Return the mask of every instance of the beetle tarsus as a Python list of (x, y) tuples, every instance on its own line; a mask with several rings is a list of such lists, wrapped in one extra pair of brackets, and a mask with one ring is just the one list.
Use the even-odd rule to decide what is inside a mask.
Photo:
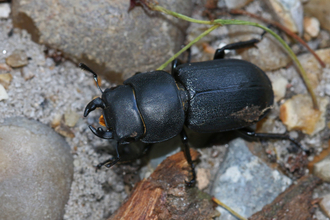
[(191, 187), (193, 187), (196, 183), (196, 176), (195, 167), (193, 163), (191, 165), (192, 179), (190, 181), (186, 181), (185, 179), (186, 186)]
[(97, 129), (96, 129), (92, 126), (90, 125), (89, 127), (93, 134), (101, 138), (106, 139), (113, 139), (113, 133), (110, 131), (105, 131), (100, 127)]
[(117, 163), (120, 159), (121, 158), (114, 158), (116, 159), (110, 158), (112, 159), (109, 159), (103, 162), (98, 164), (95, 168), (96, 173), (99, 169), (101, 169), (102, 166), (107, 166), (105, 167), (110, 168)]
[(87, 117), (90, 112), (95, 110), (98, 106), (99, 107), (103, 109), (105, 108), (105, 104), (101, 98), (99, 97), (95, 99), (94, 99), (90, 102), (89, 103), (86, 107), (84, 113), (84, 117)]
[(120, 161), (120, 157), (118, 149), (119, 145), (119, 142), (117, 142), (116, 149), (117, 156), (114, 160), (113, 158), (107, 160), (103, 162), (98, 164), (96, 167), (96, 173), (97, 171), (97, 170), (101, 169), (102, 166), (107, 166), (105, 167), (110, 168), (118, 162)]

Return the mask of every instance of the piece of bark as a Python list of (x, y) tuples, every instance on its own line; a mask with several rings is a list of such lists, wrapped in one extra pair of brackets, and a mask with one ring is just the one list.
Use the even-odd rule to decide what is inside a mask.
[(321, 183), (321, 179), (313, 175), (309, 175), (300, 179), (297, 184), (293, 184), (286, 190), (277, 197), (272, 203), (267, 205), (260, 211), (251, 216), (249, 220), (277, 219), (285, 220), (289, 220), (296, 219), (303, 220), (312, 219), (313, 213), (314, 211), (312, 201), (312, 194), (314, 189), (317, 185)]
[[(215, 217), (220, 215), (215, 209), (215, 205), (212, 201), (212, 197), (194, 187), (187, 187), (185, 184), (185, 180), (191, 178), (190, 168), (182, 152), (180, 152), (167, 158), (158, 166), (148, 179), (144, 179), (135, 186), (129, 198), (124, 203), (108, 220), (127, 219), (197, 219), (212, 219)], [(196, 160), (200, 155), (196, 150), (190, 150), (193, 160)]]

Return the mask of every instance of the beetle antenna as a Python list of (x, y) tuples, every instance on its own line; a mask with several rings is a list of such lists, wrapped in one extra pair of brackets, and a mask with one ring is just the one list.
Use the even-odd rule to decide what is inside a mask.
[(81, 63), (79, 63), (79, 67), (84, 70), (89, 72), (93, 74), (94, 81), (95, 81), (98, 88), (101, 92), (102, 94), (103, 92), (100, 87), (98, 81), (97, 74), (87, 66), (85, 64)]

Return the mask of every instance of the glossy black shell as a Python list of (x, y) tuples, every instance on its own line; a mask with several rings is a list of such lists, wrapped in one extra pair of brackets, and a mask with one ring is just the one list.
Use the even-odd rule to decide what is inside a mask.
[(183, 105), (179, 96), (179, 91), (176, 83), (173, 77), (165, 71), (151, 71), (153, 72), (140, 73), (126, 80), (123, 84), (129, 85), (133, 88), (137, 104), (145, 129), (144, 135), (141, 139), (142, 142), (151, 143), (161, 142), (169, 139), (179, 134), (183, 127), (185, 119), (185, 113), (184, 115)]
[(191, 129), (197, 132), (218, 132), (239, 129), (250, 125), (260, 120), (270, 108), (273, 103), (274, 97), (271, 82), (264, 72), (258, 67), (253, 64), (243, 60), (229, 59), (218, 59), (210, 61), (194, 63), (189, 63), (177, 66), (173, 73), (178, 81), (183, 85), (188, 92), (189, 98), (185, 124)]

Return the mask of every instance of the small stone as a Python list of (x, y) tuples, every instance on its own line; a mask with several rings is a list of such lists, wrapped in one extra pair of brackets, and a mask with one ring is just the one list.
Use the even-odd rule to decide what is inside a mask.
[[(276, 170), (272, 169), (256, 156), (251, 153), (245, 143), (242, 139), (236, 139), (230, 142), (226, 157), (222, 163), (220, 168), (217, 173), (210, 193), (242, 216), (247, 217), (260, 210), (267, 204), (270, 203), (293, 182), (287, 177)], [(221, 208), (221, 213), (220, 220), (231, 220), (236, 219), (230, 214), (228, 212)]]
[(11, 71), (13, 69), (5, 63), (0, 63), (0, 70), (9, 71)]
[(10, 3), (1, 3), (0, 6), (0, 18), (9, 18), (10, 12), (11, 12)]
[(271, 8), (272, 8), (280, 23), (293, 32), (301, 34), (303, 31), (303, 8), (300, 0), (270, 0), (266, 1)]
[[(260, 42), (256, 44), (256, 48), (249, 48), (248, 50), (244, 49), (235, 51), (240, 55), (241, 55), (242, 59), (250, 62), (254, 64), (260, 68), (264, 71), (270, 71), (279, 69), (288, 65), (292, 61), (290, 57), (284, 52), (282, 47), (277, 41), (266, 35)], [(250, 40), (253, 38), (260, 39), (260, 34), (263, 32), (261, 31), (258, 33), (255, 28), (250, 26), (233, 25), (228, 27), (228, 35), (230, 38), (230, 43), (235, 43), (241, 41), (245, 41)], [(237, 17), (237, 19), (246, 20), (246, 18), (242, 17)], [(258, 22), (250, 18), (249, 21), (254, 22)]]
[(286, 88), (288, 84), (288, 80), (282, 76), (278, 74), (270, 74), (269, 77), (272, 83), (273, 91), (274, 91), (275, 101), (277, 102), (283, 98), (284, 98), (286, 92)]
[(72, 110), (73, 109), (69, 109), (65, 112), (64, 116), (64, 120), (66, 125), (70, 127), (74, 127), (78, 120), (79, 120), (80, 116), (77, 112)]
[(196, 173), (198, 185), (198, 189), (201, 190), (205, 189), (209, 184), (210, 182), (210, 171), (204, 168), (199, 168)]
[(288, 131), (295, 130), (300, 130), (304, 133), (311, 135), (311, 136), (324, 129), (325, 127), (325, 118), (326, 108), (328, 104), (328, 99), (325, 97), (321, 97), (317, 98), (319, 106), (319, 110), (313, 109), (311, 97), (309, 95), (299, 94), (286, 101), (280, 108), (280, 118), (287, 127)]
[(7, 93), (3, 85), (1, 83), (0, 85), (0, 101), (3, 100), (5, 100), (9, 98)]
[(51, 123), (52, 128), (54, 128), (60, 125), (62, 117), (62, 115), (57, 113), (53, 119)]
[[(317, 87), (320, 83), (320, 79), (322, 79), (322, 75), (324, 71), (324, 70), (319, 63), (312, 54), (308, 53), (300, 55), (299, 54), (298, 58), (303, 67), (306, 72), (311, 84), (314, 89), (318, 88)], [(330, 64), (330, 48), (324, 48), (326, 49), (322, 49), (315, 51), (315, 52), (325, 64)]]
[(3, 85), (7, 90), (8, 88), (8, 87), (10, 84), (13, 78), (13, 76), (9, 73), (2, 73), (4, 74), (0, 74), (0, 84)]
[(310, 0), (305, 4), (304, 5), (304, 9), (305, 15), (312, 17), (315, 17), (320, 21), (321, 27), (329, 31), (330, 31), (330, 1), (328, 0)]
[(304, 29), (306, 33), (310, 35), (310, 36), (314, 38), (315, 37), (317, 37), (320, 31), (320, 24), (317, 18), (313, 17), (305, 17), (304, 20)]
[(326, 194), (328, 195), (322, 196), (322, 200), (320, 201), (319, 205), (321, 209), (326, 215), (329, 219), (330, 217), (330, 194)]
[(20, 50), (15, 50), (11, 55), (6, 58), (6, 63), (10, 66), (14, 68), (17, 68), (22, 67), (28, 64), (27, 56), (25, 52), (26, 51)]
[(76, 137), (75, 136), (75, 135), (67, 125), (60, 123), (60, 125), (56, 127), (55, 126), (55, 131), (61, 135), (65, 137), (72, 138)]
[(327, 182), (330, 182), (330, 157), (328, 157), (315, 164), (314, 165), (313, 173), (317, 176), (323, 180)]
[(228, 8), (229, 9), (236, 9), (241, 8), (245, 6), (254, 0), (225, 0), (226, 5)]
[(29, 69), (28, 66), (26, 66), (22, 68), (21, 73), (24, 78), (25, 81), (27, 81), (33, 78), (34, 78), (35, 75), (34, 70), (33, 71), (30, 67)]
[(0, 202), (0, 219), (63, 219), (65, 205), (68, 201), (73, 175), (73, 159), (70, 152), (70, 148), (66, 141), (49, 127), (39, 122), (19, 117), (6, 119), (0, 126)]

